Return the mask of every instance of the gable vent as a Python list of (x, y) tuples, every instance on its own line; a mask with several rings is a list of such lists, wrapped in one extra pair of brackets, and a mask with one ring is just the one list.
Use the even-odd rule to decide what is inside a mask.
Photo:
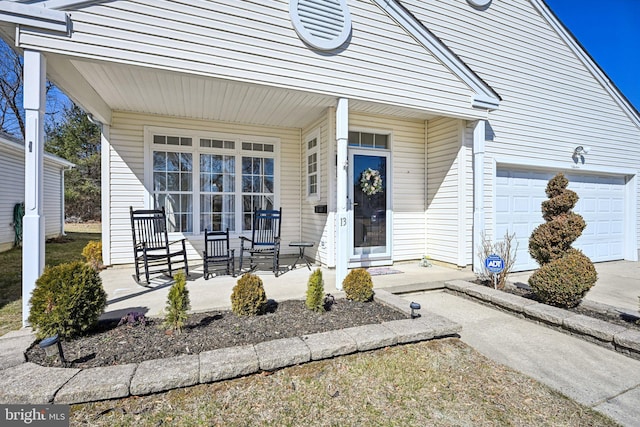
[(315, 48), (322, 50), (333, 50), (343, 45), (347, 40), (351, 32), (351, 20), (349, 11), (345, 0), (290, 0), (290, 14), (293, 26), (301, 39), (306, 43)]

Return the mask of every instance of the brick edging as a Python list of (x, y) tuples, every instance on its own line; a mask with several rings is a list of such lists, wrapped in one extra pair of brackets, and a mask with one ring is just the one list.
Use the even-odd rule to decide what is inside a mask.
[(488, 287), (461, 280), (445, 282), (446, 291), (455, 294), (479, 301), (487, 305), (501, 309), (509, 313), (597, 344), (633, 358), (640, 360), (640, 331), (611, 323), (541, 303), (525, 298)]

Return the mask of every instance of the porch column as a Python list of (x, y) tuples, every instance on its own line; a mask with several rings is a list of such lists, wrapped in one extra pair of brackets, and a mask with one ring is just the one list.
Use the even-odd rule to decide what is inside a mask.
[(24, 50), (24, 77), (23, 104), (25, 111), (25, 215), (23, 221), (22, 278), (22, 312), (23, 326), (27, 326), (27, 320), (30, 309), (29, 301), (36, 281), (43, 272), (45, 261), (45, 219), (43, 211), (43, 189), (44, 121), (46, 90), (45, 88), (46, 60), (42, 53), (36, 51)]
[(337, 197), (336, 214), (336, 288), (342, 291), (342, 283), (347, 274), (348, 260), (349, 260), (348, 235), (347, 195), (348, 181), (348, 155), (347, 151), (348, 143), (348, 99), (344, 98), (340, 98), (337, 105), (336, 114), (337, 168), (337, 185), (336, 193)]
[(485, 229), (484, 194), (484, 163), (485, 141), (485, 120), (478, 120), (475, 125), (473, 133), (473, 181), (474, 195), (473, 199), (474, 207), (473, 234), (473, 253), (474, 255), (473, 268), (474, 273), (481, 273), (484, 261), (480, 256), (480, 251), (477, 249), (481, 246), (482, 238), (482, 234)]
[(101, 124), (101, 199), (102, 247), (103, 264), (107, 266), (111, 264), (111, 211), (110, 174), (111, 170), (110, 157), (111, 152), (110, 139), (110, 126), (106, 124)]

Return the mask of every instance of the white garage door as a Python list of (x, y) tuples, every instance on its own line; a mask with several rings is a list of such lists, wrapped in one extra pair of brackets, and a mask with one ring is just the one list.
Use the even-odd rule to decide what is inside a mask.
[[(574, 210), (583, 216), (587, 226), (573, 246), (580, 249), (595, 262), (623, 259), (624, 235), (624, 192), (625, 178), (618, 176), (579, 175), (567, 173), (565, 175), (569, 180), (569, 188), (577, 193), (580, 198)], [(511, 233), (515, 232), (519, 246), (514, 271), (524, 271), (538, 268), (538, 264), (528, 254), (528, 240), (534, 228), (543, 222), (541, 211), (541, 203), (547, 199), (545, 189), (548, 181), (555, 173), (538, 171), (511, 169), (497, 169), (495, 218), (497, 238), (502, 238), (507, 230)]]

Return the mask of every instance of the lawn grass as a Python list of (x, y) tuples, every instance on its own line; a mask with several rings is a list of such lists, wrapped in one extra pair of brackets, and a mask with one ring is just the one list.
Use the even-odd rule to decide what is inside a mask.
[[(0, 274), (0, 336), (10, 331), (19, 329), (22, 325), (22, 278), (22, 248), (15, 248), (8, 251), (0, 253), (0, 266), (2, 266), (2, 274)], [(81, 254), (84, 247), (91, 240), (100, 240), (102, 234), (93, 232), (69, 232), (66, 236), (46, 243), (45, 250), (45, 261), (48, 266), (54, 266), (64, 262), (69, 262), (84, 259)]]
[(150, 395), (71, 406), (71, 425), (112, 426), (153, 425), (198, 426), (202, 425), (255, 426), (482, 426), (613, 426), (617, 424), (608, 418), (511, 369), (491, 361), (458, 339), (452, 338), (389, 348), (290, 367), (273, 373), (263, 373), (237, 379)]

